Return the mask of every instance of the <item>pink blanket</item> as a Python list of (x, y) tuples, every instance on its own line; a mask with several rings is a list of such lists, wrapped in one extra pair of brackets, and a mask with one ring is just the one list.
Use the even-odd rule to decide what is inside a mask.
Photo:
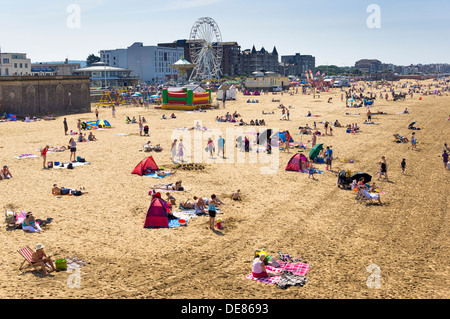
[[(311, 265), (302, 263), (295, 263), (283, 262), (279, 261), (280, 265), (277, 269), (271, 266), (266, 266), (267, 270), (276, 272), (280, 272), (283, 270), (291, 272), (295, 275), (301, 276), (305, 276), (309, 269)], [(278, 276), (269, 277), (261, 278), (257, 278), (253, 277), (251, 273), (244, 278), (270, 284), (277, 284), (281, 279), (281, 274)]]

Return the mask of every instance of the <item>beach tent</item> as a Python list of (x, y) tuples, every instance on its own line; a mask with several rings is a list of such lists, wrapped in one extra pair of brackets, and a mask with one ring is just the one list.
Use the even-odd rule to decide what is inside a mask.
[[(280, 132), (276, 133), (276, 134), (272, 136), (272, 142), (275, 138), (276, 142), (279, 138), (280, 139), (284, 142), (286, 142), (286, 133), (284, 132)], [(292, 139), (292, 135), (289, 142), (291, 143), (294, 142), (293, 137)]]
[(111, 128), (111, 124), (108, 121), (104, 120), (98, 120), (96, 123), (96, 124), (98, 127), (107, 128)]
[(310, 151), (309, 156), (310, 160), (314, 160), (318, 156), (320, 152), (323, 148), (323, 144), (316, 144)]
[(372, 177), (372, 176), (367, 173), (363, 172), (359, 172), (350, 176), (350, 180), (352, 181), (355, 180), (359, 181), (360, 178), (364, 178), (364, 183), (369, 183), (371, 181)]
[(159, 197), (155, 197), (152, 201), (148, 210), (144, 223), (144, 228), (169, 228), (168, 215), (168, 206), (166, 202)]
[(219, 100), (223, 100), (224, 94), (226, 94), (225, 97), (228, 100), (236, 100), (236, 89), (234, 85), (226, 84), (222, 84), (218, 89), (217, 95), (217, 99)]
[(151, 155), (140, 162), (135, 168), (132, 173), (132, 174), (136, 174), (142, 176), (145, 174), (146, 170), (157, 171), (159, 168)]
[(98, 129), (98, 127), (97, 122), (99, 121), (88, 121), (87, 123), (86, 121), (87, 129), (89, 130), (93, 130)]
[(288, 171), (300, 171), (301, 166), (301, 162), (308, 162), (308, 160), (305, 155), (301, 154), (302, 153), (297, 153), (289, 161), (285, 170)]

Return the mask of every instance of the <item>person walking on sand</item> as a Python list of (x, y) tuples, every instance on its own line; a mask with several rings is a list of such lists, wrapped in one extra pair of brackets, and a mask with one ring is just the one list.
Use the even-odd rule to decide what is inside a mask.
[(184, 162), (184, 157), (183, 159), (184, 153), (185, 148), (183, 144), (183, 140), (181, 138), (178, 144), (178, 157), (180, 161), (180, 162)]
[(415, 132), (413, 132), (411, 138), (411, 144), (410, 148), (413, 150), (414, 149), (416, 149), (417, 144), (417, 140), (415, 134)]
[(444, 149), (442, 156), (444, 165), (444, 169), (449, 169), (448, 165), (449, 159), (449, 155), (447, 151), (445, 150)]
[(175, 158), (177, 154), (177, 139), (174, 139), (171, 145), (171, 158), (173, 162), (175, 162)]
[(314, 147), (316, 145), (317, 141), (317, 136), (314, 132), (313, 134), (312, 139), (312, 147)]
[(328, 145), (326, 152), (325, 151), (326, 163), (326, 169), (331, 171), (332, 169), (332, 157), (333, 151)]
[(98, 107), (95, 111), (96, 118), (98, 121), (98, 114), (99, 116)]
[(403, 159), (401, 163), (402, 175), (404, 175), (406, 168), (406, 159)]
[(47, 169), (48, 167), (46, 165), (46, 158), (49, 147), (47, 144), (41, 151), (41, 155), (43, 159), (43, 169)]
[(286, 140), (285, 142), (285, 146), (284, 150), (286, 151), (286, 149), (289, 154), (291, 136), (289, 132), (290, 131), (286, 131), (285, 136)]
[(68, 135), (68, 126), (66, 118), (64, 118), (63, 122), (65, 135)]
[(143, 124), (141, 119), (139, 119), (139, 135), (142, 136), (143, 128)]
[(211, 138), (208, 138), (207, 146), (207, 150), (209, 151), (211, 159), (213, 157), (214, 149), (215, 149), (214, 144), (214, 143)]
[(224, 153), (225, 139), (221, 136), (223, 135), (220, 135), (218, 141), (218, 154), (219, 156), (221, 152), (222, 153), (222, 157), (225, 158)]
[[(76, 142), (72, 137), (69, 142), (70, 154), (70, 162), (74, 161), (75, 163), (76, 159)], [(73, 156), (73, 161), (72, 159)]]
[(112, 109), (112, 117), (115, 118), (115, 114), (116, 110), (115, 111), (115, 107), (113, 104)]
[(212, 193), (211, 198), (208, 202), (208, 211), (210, 219), (209, 220), (209, 225), (211, 230), (214, 230), (214, 222), (216, 215), (216, 205), (218, 205), (219, 204), (216, 198), (216, 195)]
[(381, 158), (380, 167), (379, 176), (377, 180), (380, 180), (381, 176), (385, 176), (386, 181), (390, 181), (388, 180), (387, 167), (387, 163), (385, 157), (386, 156), (382, 156)]

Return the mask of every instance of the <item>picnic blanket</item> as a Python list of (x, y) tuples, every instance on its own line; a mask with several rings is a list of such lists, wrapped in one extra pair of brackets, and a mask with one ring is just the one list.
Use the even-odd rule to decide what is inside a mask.
[(66, 259), (67, 263), (67, 267), (66, 271), (71, 271), (82, 267), (88, 264), (90, 264), (90, 262), (87, 262), (75, 257), (67, 257), (63, 259)]
[[(287, 282), (289, 281), (292, 275), (304, 277), (310, 268), (310, 264), (285, 262), (279, 261), (280, 265), (278, 268), (273, 267), (269, 265), (265, 267), (267, 270), (272, 271), (279, 273), (283, 270), (287, 273), (288, 277), (284, 280)], [(244, 278), (268, 284), (277, 284), (281, 281), (283, 276), (280, 273), (280, 276), (267, 277), (263, 278), (255, 278), (251, 273)]]
[[(72, 166), (75, 168), (76, 167), (87, 165), (90, 165), (90, 162), (72, 162)], [(59, 166), (55, 166), (52, 168), (57, 169), (67, 169), (67, 167), (69, 163), (68, 161), (67, 163), (63, 163), (64, 167)]]
[(22, 154), (19, 156), (18, 156), (13, 157), (19, 159), (34, 158), (39, 158), (39, 156), (33, 154), (27, 153), (26, 154)]
[[(169, 228), (174, 228), (179, 227), (181, 226), (179, 222), (179, 219), (173, 219), (169, 220)], [(188, 219), (184, 219), (186, 220), (186, 225), (188, 221)]]

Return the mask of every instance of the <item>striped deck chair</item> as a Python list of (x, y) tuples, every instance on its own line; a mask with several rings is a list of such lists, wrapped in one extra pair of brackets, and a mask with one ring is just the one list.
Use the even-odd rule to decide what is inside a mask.
[(34, 270), (38, 270), (34, 263), (31, 262), (32, 258), (33, 251), (31, 250), (29, 246), (27, 246), (23, 248), (19, 250), (18, 249), (18, 253), (25, 259), (19, 269), (20, 271), (23, 268), (25, 263), (28, 262), (28, 265), (31, 265), (36, 269)]
[[(29, 246), (27, 246), (23, 248), (19, 250), (18, 249), (18, 253), (25, 259), (22, 264), (19, 270), (22, 270), (24, 266), (24, 265), (27, 261), (29, 263), (25, 265), (30, 265), (34, 267), (35, 270), (39, 271), (39, 270), (33, 262), (31, 261), (32, 259), (33, 252)], [(51, 269), (50, 264), (49, 266), (46, 262), (44, 265), (50, 269)]]

